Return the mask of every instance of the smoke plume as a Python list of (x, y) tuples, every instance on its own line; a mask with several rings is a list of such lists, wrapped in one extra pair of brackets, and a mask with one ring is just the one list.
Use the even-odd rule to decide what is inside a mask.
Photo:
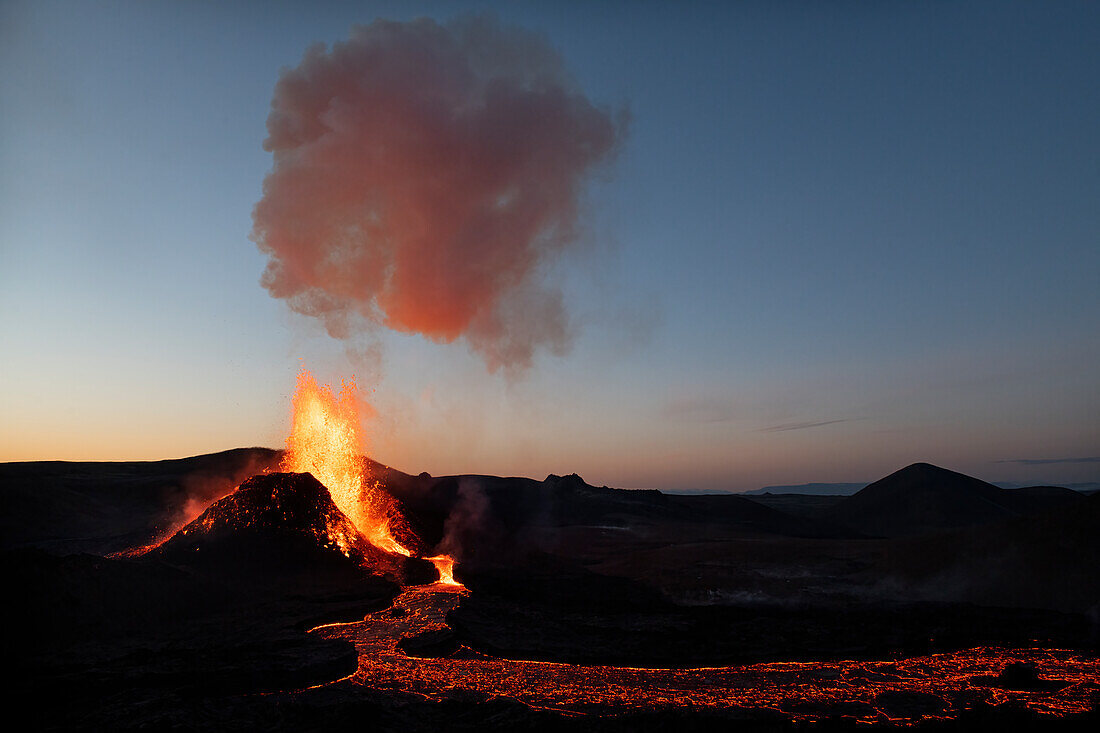
[(459, 481), (456, 503), (450, 511), (444, 525), (444, 536), (438, 546), (437, 551), (449, 554), (460, 560), (465, 560), (475, 553), (480, 545), (485, 545), (486, 533), (489, 528), (490, 502), (477, 479), (463, 476)]
[(348, 339), (380, 326), (442, 342), (464, 339), (493, 369), (528, 366), (539, 347), (560, 353), (569, 345), (568, 319), (560, 291), (543, 282), (544, 265), (577, 239), (577, 205), (587, 174), (610, 158), (623, 134), (625, 115), (612, 116), (589, 101), (565, 72), (561, 57), (541, 36), (481, 16), (439, 24), (427, 18), (405, 23), (379, 20), (353, 29), (347, 42), (310, 47), (298, 67), (284, 70), (276, 86), (264, 146), (275, 158), (254, 211), (253, 239), (270, 258), (261, 282), (274, 297), (285, 299), (293, 310), (320, 319), (333, 337)]

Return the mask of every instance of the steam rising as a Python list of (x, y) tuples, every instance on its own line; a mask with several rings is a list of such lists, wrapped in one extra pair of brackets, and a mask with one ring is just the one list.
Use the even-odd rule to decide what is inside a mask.
[(486, 534), (489, 530), (490, 503), (477, 478), (463, 477), (459, 481), (456, 503), (449, 513), (444, 526), (444, 536), (439, 546), (440, 550), (461, 559), (465, 559), (475, 551), (479, 544), (485, 544)]
[(541, 36), (478, 16), (441, 25), (427, 18), (405, 23), (379, 20), (353, 29), (348, 42), (310, 47), (297, 68), (284, 70), (276, 86), (264, 146), (275, 158), (254, 211), (253, 238), (270, 259), (261, 282), (273, 296), (286, 299), (292, 310), (321, 319), (331, 336), (347, 339), (378, 325), (442, 342), (464, 339), (492, 369), (528, 366), (539, 347), (561, 354), (569, 344), (568, 320), (560, 291), (544, 283), (542, 266), (575, 241), (578, 201), (587, 173), (610, 157), (622, 135), (623, 121), (594, 106), (566, 75), (561, 58)]

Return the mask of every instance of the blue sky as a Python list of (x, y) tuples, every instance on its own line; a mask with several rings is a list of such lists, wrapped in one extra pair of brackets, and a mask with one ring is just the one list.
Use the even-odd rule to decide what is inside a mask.
[[(0, 460), (165, 458), (284, 440), (295, 374), (302, 360), (325, 381), (354, 372), (374, 408), (371, 455), (402, 470), (542, 476), (576, 471), (592, 483), (634, 487), (749, 489), (766, 484), (872, 480), (913, 461), (928, 461), (993, 481), (1100, 481), (1100, 439), (1100, 84), (1100, 7), (1093, 3), (528, 3), (182, 4), (8, 2), (0, 14)], [(309, 319), (293, 315), (258, 284), (266, 260), (247, 237), (270, 157), (260, 146), (278, 69), (297, 64), (309, 43), (342, 41), (353, 23), (483, 11), (544, 34), (592, 101), (631, 110), (630, 132), (616, 162), (587, 188), (582, 243), (555, 264), (578, 335), (567, 356), (542, 355), (520, 379), (491, 374), (461, 343), (440, 346), (409, 335), (384, 334), (381, 364), (355, 363)]]

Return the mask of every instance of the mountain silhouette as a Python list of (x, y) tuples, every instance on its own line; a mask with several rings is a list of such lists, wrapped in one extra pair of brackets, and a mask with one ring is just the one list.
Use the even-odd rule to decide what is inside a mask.
[(874, 482), (855, 494), (824, 510), (820, 516), (870, 536), (890, 537), (922, 534), (988, 523), (1029, 514), (1083, 498), (1079, 493), (1053, 487), (1034, 487), (1014, 490), (1002, 489), (984, 481), (926, 463), (915, 463)]

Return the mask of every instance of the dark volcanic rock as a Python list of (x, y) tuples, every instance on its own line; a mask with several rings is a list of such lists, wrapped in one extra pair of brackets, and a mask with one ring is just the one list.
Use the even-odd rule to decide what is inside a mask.
[(586, 664), (655, 667), (691, 667), (764, 662), (879, 658), (923, 655), (979, 646), (1026, 645), (1042, 638), (1042, 645), (1083, 648), (1087, 631), (1081, 616), (1034, 610), (986, 608), (962, 604), (905, 604), (871, 603), (830, 606), (658, 606), (641, 603), (632, 606), (625, 595), (616, 603), (590, 607), (556, 604), (541, 594), (524, 596), (520, 589), (496, 586), (494, 594), (486, 584), (471, 585), (472, 594), (447, 615), (447, 623), (457, 634), (459, 643), (486, 654), (508, 658)]
[[(897, 538), (891, 541), (882, 568), (896, 588), (919, 588), (925, 597), (959, 600), (986, 605), (1027, 608), (1045, 608), (1084, 614), (1097, 605), (1100, 574), (1100, 495), (1086, 497), (1041, 513), (977, 527), (969, 527), (922, 537)], [(1094, 619), (1093, 645), (1098, 638)]]
[(4, 643), (4, 654), (27, 674), (23, 681), (54, 700), (63, 698), (72, 710), (86, 712), (127, 701), (127, 706), (175, 698), (291, 689), (321, 683), (352, 673), (358, 664), (354, 645), (302, 633), (320, 623), (354, 620), (390, 604), (398, 586), (377, 577), (326, 577), (323, 583), (291, 577), (260, 586), (243, 583), (237, 578), (214, 579), (152, 558), (105, 558), (88, 555), (57, 557), (37, 550), (0, 553), (5, 587), (20, 588), (25, 597), (16, 605), (13, 627), (20, 629)]
[(970, 679), (972, 685), (996, 687), (1009, 690), (1053, 690), (1060, 689), (1068, 684), (1065, 680), (1041, 679), (1034, 665), (1022, 663), (1010, 663), (996, 676), (987, 675), (975, 676)]
[(459, 649), (459, 643), (455, 632), (449, 628), (431, 630), (415, 635), (403, 637), (398, 643), (397, 647), (408, 656), (419, 657), (447, 657)]
[(918, 718), (942, 713), (946, 706), (945, 700), (935, 694), (916, 691), (898, 691), (892, 690), (880, 693), (874, 697), (874, 705), (888, 714), (892, 717), (901, 717)]

